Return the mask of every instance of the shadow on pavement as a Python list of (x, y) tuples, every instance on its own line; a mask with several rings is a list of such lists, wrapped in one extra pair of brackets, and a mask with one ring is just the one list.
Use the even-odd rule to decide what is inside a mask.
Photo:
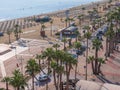
[(106, 83), (118, 85), (120, 85), (120, 83), (118, 82), (113, 82), (107, 79), (103, 76), (99, 75), (96, 76), (96, 77), (103, 82)]
[(45, 81), (37, 81), (36, 80), (35, 85), (41, 87), (39, 86), (44, 86), (52, 81), (50, 80), (52, 79), (49, 79)]

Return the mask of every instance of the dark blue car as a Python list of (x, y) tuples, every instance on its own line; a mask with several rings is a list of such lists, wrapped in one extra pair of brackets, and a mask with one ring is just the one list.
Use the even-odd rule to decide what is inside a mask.
[(0, 32), (0, 36), (4, 36), (4, 33), (2, 32)]

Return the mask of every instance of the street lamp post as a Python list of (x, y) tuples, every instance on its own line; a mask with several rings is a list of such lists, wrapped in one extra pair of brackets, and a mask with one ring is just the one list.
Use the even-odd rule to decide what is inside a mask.
[(21, 66), (21, 71), (24, 76), (24, 72), (23, 61), (24, 60), (22, 56), (21, 56), (20, 60)]
[(15, 51), (15, 56), (17, 61), (17, 47), (14, 47)]
[(28, 52), (30, 53), (30, 41), (27, 41), (26, 44), (28, 48)]

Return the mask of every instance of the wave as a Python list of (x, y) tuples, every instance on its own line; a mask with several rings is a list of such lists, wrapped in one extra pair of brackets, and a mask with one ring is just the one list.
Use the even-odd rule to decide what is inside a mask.
[(4, 21), (9, 20), (9, 18), (0, 18), (0, 22)]

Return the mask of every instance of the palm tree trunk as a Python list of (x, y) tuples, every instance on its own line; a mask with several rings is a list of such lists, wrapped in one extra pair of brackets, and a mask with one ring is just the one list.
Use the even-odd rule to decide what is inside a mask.
[(67, 78), (66, 82), (67, 80), (66, 85), (66, 90), (69, 90), (69, 72), (67, 72)]
[(57, 76), (57, 89), (55, 90), (59, 90), (59, 73)]
[[(48, 61), (48, 71), (47, 75), (51, 74), (50, 73), (50, 61)], [(46, 81), (46, 90), (48, 90), (48, 83)], [(50, 60), (50, 59), (49, 58), (49, 60)]]
[(95, 75), (99, 74), (98, 73), (98, 60), (97, 62), (98, 56), (98, 50), (96, 48), (95, 53)]
[[(62, 71), (60, 74), (60, 90), (63, 90), (63, 86), (62, 79)], [(60, 65), (62, 68), (62, 63), (63, 63), (61, 59), (60, 61)]]
[(101, 70), (100, 71), (101, 63), (99, 63), (98, 68), (98, 74), (99, 74)]
[(68, 23), (69, 23), (69, 27), (70, 25), (70, 19)]
[(56, 90), (57, 90), (56, 78), (56, 74), (54, 69), (53, 72), (54, 84), (56, 88)]
[(32, 77), (32, 90), (34, 90), (34, 74)]
[(69, 79), (71, 68), (70, 64), (69, 67), (67, 65), (67, 81), (66, 86), (66, 90), (69, 90)]
[(10, 34), (9, 36), (9, 45), (11, 43)]
[(65, 26), (67, 27), (67, 20), (65, 23), (66, 25)]
[(88, 53), (88, 38), (87, 41), (87, 45), (86, 56), (86, 73), (85, 80), (87, 80), (87, 65)]
[(46, 81), (46, 90), (48, 90), (48, 83)]
[[(77, 71), (78, 62), (75, 67), (75, 79), (76, 81)], [(77, 62), (78, 60), (78, 54), (77, 56)]]
[(17, 86), (17, 90), (20, 90), (19, 86), (18, 88)]
[(93, 74), (95, 74), (95, 70), (94, 63), (93, 61), (91, 62), (92, 70)]
[(39, 58), (39, 66), (41, 69), (41, 60)]
[(19, 32), (18, 37), (20, 40), (21, 34), (21, 33)]
[(8, 82), (6, 82), (6, 90), (10, 90), (8, 88)]
[(108, 58), (110, 56), (111, 52), (111, 41), (109, 39), (109, 45), (108, 54)]
[(114, 38), (116, 37), (113, 37), (111, 41), (112, 41), (111, 46), (111, 53), (113, 53), (114, 47)]
[(66, 49), (66, 43), (64, 41), (64, 52)]
[(68, 64), (66, 62), (66, 90), (69, 90), (69, 75)]
[(108, 53), (108, 37), (106, 37), (106, 49), (105, 58), (107, 61)]
[(76, 43), (78, 40), (78, 36), (76, 36)]
[(60, 90), (62, 90), (63, 86), (62, 88), (62, 73), (60, 73)]

